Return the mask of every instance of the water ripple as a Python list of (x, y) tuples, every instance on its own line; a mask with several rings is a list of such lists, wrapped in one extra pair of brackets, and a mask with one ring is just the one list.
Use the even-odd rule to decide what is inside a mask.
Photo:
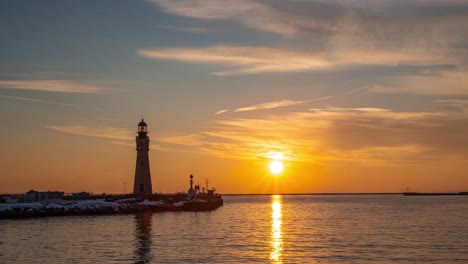
[(387, 263), (391, 262), (408, 263), (466, 263), (468, 259), (468, 230), (466, 226), (468, 219), (468, 197), (414, 197), (392, 196), (227, 196), (224, 206), (213, 212), (171, 212), (151, 214), (65, 217), (17, 220), (0, 220), (0, 263), (241, 263), (338, 263)]

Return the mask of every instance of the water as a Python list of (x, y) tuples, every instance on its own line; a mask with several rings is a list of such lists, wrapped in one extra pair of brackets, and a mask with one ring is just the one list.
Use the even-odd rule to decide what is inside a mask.
[(396, 195), (363, 196), (226, 196), (224, 206), (213, 212), (169, 212), (152, 214), (45, 218), (16, 220), (0, 220), (0, 263), (248, 263), (444, 263), (468, 263), (468, 196), (431, 196), (407, 197)]

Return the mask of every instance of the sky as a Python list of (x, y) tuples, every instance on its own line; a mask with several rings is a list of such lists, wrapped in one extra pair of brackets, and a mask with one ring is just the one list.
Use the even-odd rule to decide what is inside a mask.
[[(206, 180), (221, 193), (312, 193), (337, 192), (468, 191), (468, 1), (450, 0), (283, 0), (244, 0), (228, 1), (206, 0), (133, 0), (54, 0), (0, 1), (0, 193), (21, 193), (30, 190), (59, 190), (67, 192), (122, 193), (132, 191), (136, 159), (135, 140), (137, 125), (143, 116), (148, 125), (153, 192), (171, 193), (188, 190), (189, 174), (194, 174), (195, 183), (204, 185)], [(280, 160), (285, 169), (278, 175), (271, 173), (268, 166), (274, 160)]]

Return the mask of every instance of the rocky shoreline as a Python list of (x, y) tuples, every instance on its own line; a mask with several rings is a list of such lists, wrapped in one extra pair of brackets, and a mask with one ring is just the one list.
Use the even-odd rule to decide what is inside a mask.
[(27, 203), (6, 203), (0, 204), (0, 219), (14, 219), (36, 217), (71, 216), (74, 215), (98, 215), (121, 214), (127, 214), (141, 212), (189, 211), (209, 211), (214, 210), (223, 205), (223, 200), (220, 195), (216, 197), (210, 197), (206, 199), (198, 198), (193, 200), (183, 199), (185, 200), (162, 199), (154, 200), (153, 197), (139, 198), (134, 197), (130, 198), (116, 199), (100, 199), (72, 201), (68, 200), (55, 200)]

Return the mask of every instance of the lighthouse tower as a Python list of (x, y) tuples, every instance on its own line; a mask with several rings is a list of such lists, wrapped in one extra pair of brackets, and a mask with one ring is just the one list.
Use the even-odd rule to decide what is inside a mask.
[(134, 185), (134, 189), (133, 193), (136, 195), (145, 195), (152, 194), (152, 185), (151, 178), (148, 151), (149, 153), (149, 138), (147, 135), (147, 125), (142, 118), (142, 120), (138, 125), (138, 135), (136, 138), (136, 145), (137, 155), (135, 173)]

